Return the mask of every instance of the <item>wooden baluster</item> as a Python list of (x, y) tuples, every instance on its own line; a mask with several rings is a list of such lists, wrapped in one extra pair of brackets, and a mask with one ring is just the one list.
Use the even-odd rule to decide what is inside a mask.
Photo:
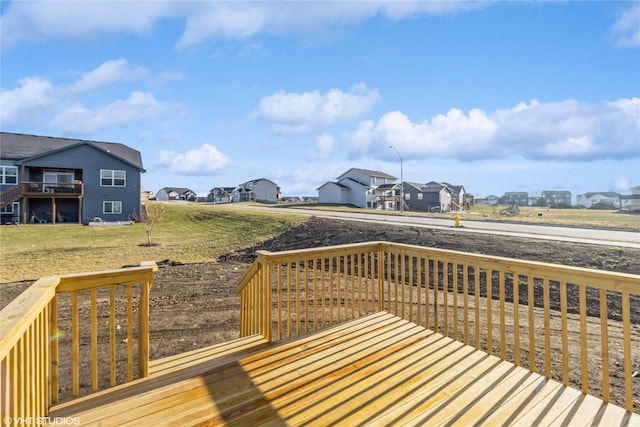
[(517, 366), (521, 366), (520, 353), (520, 325), (519, 292), (519, 277), (520, 277), (518, 273), (512, 273), (513, 302), (514, 322), (514, 359)]
[(602, 387), (603, 401), (607, 404), (610, 400), (610, 387), (609, 364), (609, 355), (608, 326), (607, 290), (603, 289), (600, 289), (599, 293), (600, 315), (600, 329), (601, 355), (602, 377)]
[(561, 281), (559, 288), (560, 295), (561, 335), (561, 341), (562, 349), (561, 353), (562, 361), (562, 369), (563, 373), (562, 378), (562, 382), (564, 386), (569, 386), (569, 380), (568, 340), (567, 321), (567, 286), (565, 281)]
[(535, 328), (534, 305), (535, 304), (534, 297), (534, 279), (530, 272), (527, 278), (527, 289), (528, 295), (527, 299), (528, 303), (528, 310), (529, 332), (528, 331), (529, 339), (529, 368), (530, 372), (535, 373), (536, 371), (536, 367), (535, 362), (536, 358), (535, 343)]
[(116, 311), (115, 286), (110, 286), (109, 291), (110, 295), (109, 300), (110, 315), (109, 316), (109, 348), (110, 382), (110, 386), (113, 387), (117, 384), (116, 363)]
[(91, 301), (90, 312), (91, 343), (91, 386), (92, 392), (96, 392), (98, 389), (98, 361), (97, 328), (97, 304), (96, 289), (91, 289), (90, 294)]
[(78, 295), (77, 291), (72, 291), (71, 293), (72, 313), (71, 311), (72, 319), (71, 344), (72, 346), (72, 397), (75, 398), (79, 396), (79, 329), (78, 306)]
[(58, 322), (58, 308), (57, 297), (55, 294), (50, 303), (50, 320), (51, 318), (50, 335), (51, 356), (50, 373), (51, 382), (50, 389), (50, 398), (49, 403), (50, 405), (57, 404), (59, 399), (59, 341), (61, 337)]
[(581, 375), (582, 391), (585, 395), (589, 393), (589, 385), (588, 364), (587, 355), (588, 351), (587, 344), (587, 337), (588, 333), (587, 328), (587, 319), (586, 312), (587, 308), (586, 291), (586, 287), (583, 285), (579, 285), (580, 317), (580, 328), (581, 334), (580, 338), (581, 348), (581, 365), (582, 371)]
[(133, 307), (132, 284), (127, 284), (127, 381), (129, 382), (133, 380)]
[(544, 333), (545, 341), (544, 339), (545, 355), (545, 377), (549, 380), (551, 377), (551, 346), (550, 342), (551, 338), (550, 329), (550, 299), (549, 278), (543, 278), (544, 321)]
[(631, 342), (630, 319), (630, 307), (629, 292), (621, 292), (622, 304), (623, 339), (623, 351), (624, 355), (623, 359), (624, 363), (625, 393), (625, 409), (629, 412), (633, 412), (634, 407), (633, 390)]

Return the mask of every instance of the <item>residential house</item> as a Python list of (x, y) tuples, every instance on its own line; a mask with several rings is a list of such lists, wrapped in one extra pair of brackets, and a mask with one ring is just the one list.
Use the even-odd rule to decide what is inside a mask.
[(496, 206), (498, 203), (499, 198), (496, 196), (492, 194), (489, 195), (483, 198), (477, 198), (475, 202), (480, 205), (481, 204), (483, 205)]
[(608, 205), (612, 208), (619, 208), (621, 205), (621, 195), (616, 192), (587, 192), (587, 193), (576, 195), (576, 205), (580, 207), (587, 208), (591, 208), (597, 205)]
[(542, 191), (541, 198), (539, 206), (553, 207), (558, 208), (564, 208), (572, 206), (572, 195), (570, 191), (552, 191), (546, 190)]
[(144, 171), (140, 152), (120, 143), (116, 143), (0, 132), (0, 207), (2, 211), (2, 222), (66, 222), (83, 223), (94, 217), (100, 217), (107, 221), (125, 221), (134, 219), (140, 209), (141, 188), (140, 177)]
[(215, 203), (225, 203), (233, 201), (233, 192), (236, 187), (213, 187), (209, 192), (207, 196), (207, 201)]
[(389, 190), (385, 186), (380, 192), (376, 192), (377, 187), (387, 184), (396, 184), (397, 178), (383, 172), (358, 168), (351, 168), (337, 178), (337, 181), (327, 182), (318, 188), (318, 197), (319, 203), (336, 204), (350, 204), (358, 207), (375, 209), (384, 207), (379, 205), (379, 203), (387, 204), (390, 201), (386, 199)]
[(180, 200), (191, 201), (195, 201), (197, 196), (196, 193), (188, 188), (174, 187), (162, 187), (156, 194), (156, 199), (159, 201)]
[(406, 182), (403, 185), (406, 204), (410, 210), (416, 210), (432, 212), (447, 212), (453, 210), (460, 210), (469, 205), (470, 195), (467, 195), (463, 185), (452, 185), (448, 183), (431, 181), (425, 184)]
[(635, 187), (631, 188), (631, 195), (621, 195), (620, 198), (623, 203), (630, 212), (640, 212), (640, 185)]
[(280, 196), (280, 188), (271, 180), (264, 178), (251, 180), (241, 184), (233, 190), (232, 195), (233, 202), (250, 201), (254, 201), (266, 203), (277, 203)]
[(529, 197), (527, 192), (505, 192), (503, 196), (498, 199), (498, 204), (502, 205), (506, 205), (527, 206), (529, 202)]

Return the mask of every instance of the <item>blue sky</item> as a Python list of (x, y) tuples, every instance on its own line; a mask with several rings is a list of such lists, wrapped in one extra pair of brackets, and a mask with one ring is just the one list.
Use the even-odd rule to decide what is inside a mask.
[(266, 177), (280, 185), (283, 195), (317, 195), (316, 188), (352, 167), (380, 170), (401, 177), (397, 150), (403, 158), (405, 182), (445, 181), (463, 186), (476, 197), (513, 191), (571, 190), (574, 195), (592, 191), (627, 191), (640, 183), (640, 4), (636, 1), (544, 2), (399, 2), (335, 1), (321, 2), (97, 1), (1, 1), (1, 127), (3, 131), (126, 143), (141, 152), (146, 170), (141, 181), (151, 192), (165, 186), (187, 187), (204, 194), (214, 186), (233, 186), (252, 179)]

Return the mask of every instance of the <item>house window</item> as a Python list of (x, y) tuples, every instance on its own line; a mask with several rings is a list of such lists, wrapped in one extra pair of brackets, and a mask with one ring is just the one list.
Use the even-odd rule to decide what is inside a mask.
[(120, 201), (104, 201), (103, 204), (103, 213), (106, 214), (121, 214), (122, 212), (122, 202)]
[(418, 193), (417, 195), (417, 199), (419, 200), (423, 200), (423, 193)]
[(20, 205), (19, 202), (14, 202), (4, 207), (0, 208), (0, 213), (5, 214), (10, 214), (19, 213), (20, 209)]
[(404, 196), (405, 200), (410, 200), (411, 198), (411, 194), (409, 193), (404, 193)]
[(18, 173), (18, 168), (14, 166), (0, 166), (0, 184), (17, 184), (18, 180), (17, 181)]
[(101, 186), (120, 187), (126, 187), (126, 171), (122, 170), (100, 170), (101, 178)]

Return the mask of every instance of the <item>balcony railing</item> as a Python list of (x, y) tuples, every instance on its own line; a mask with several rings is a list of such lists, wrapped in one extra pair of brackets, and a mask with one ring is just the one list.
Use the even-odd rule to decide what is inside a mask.
[[(45, 416), (52, 405), (81, 395), (80, 379), (90, 378), (89, 393), (137, 378), (148, 376), (149, 356), (149, 292), (157, 266), (152, 261), (132, 268), (41, 278), (0, 312), (1, 336), (0, 347), (1, 391), (0, 406), (3, 419), (34, 419)], [(98, 357), (98, 346), (108, 344), (108, 363)], [(107, 384), (100, 384), (101, 377), (109, 380)]]
[(67, 184), (35, 182), (23, 182), (10, 187), (0, 193), (0, 208), (7, 205), (21, 197), (79, 197), (83, 196), (84, 186), (82, 182), (76, 181), (77, 182)]
[[(257, 259), (237, 287), (241, 297), (241, 337), (259, 333), (269, 340), (274, 341), (327, 327), (333, 324), (379, 311), (386, 311), (514, 363), (577, 388), (588, 395), (591, 388), (601, 390), (597, 395), (605, 402), (614, 402), (632, 413), (634, 409), (632, 374), (632, 360), (640, 360), (640, 340), (638, 333), (640, 322), (640, 276), (465, 253), (384, 242), (369, 243), (273, 253), (260, 250)], [(610, 366), (623, 366), (624, 378), (611, 379)]]

